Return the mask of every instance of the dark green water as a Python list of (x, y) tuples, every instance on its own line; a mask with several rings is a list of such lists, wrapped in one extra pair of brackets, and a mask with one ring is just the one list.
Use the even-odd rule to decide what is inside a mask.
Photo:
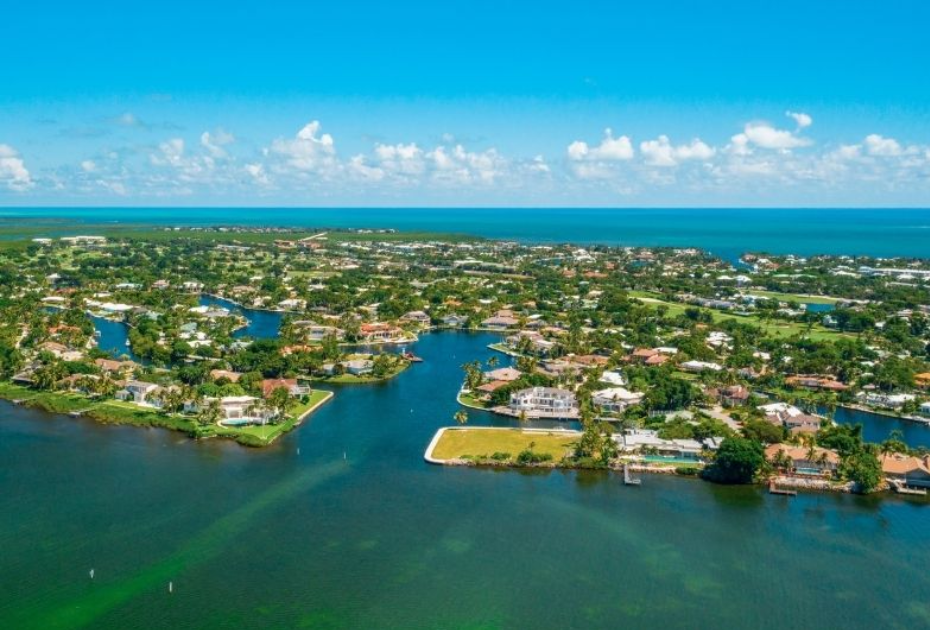
[(930, 510), (924, 502), (818, 495), (783, 499), (754, 488), (724, 488), (697, 481), (650, 476), (640, 488), (624, 487), (616, 476), (573, 472), (527, 473), (431, 467), (422, 461), (422, 453), (437, 426), (450, 424), (463, 361), (488, 356), (486, 335), (449, 334), (426, 336), (415, 348), (426, 360), (387, 385), (339, 389), (335, 399), (273, 448), (254, 452), (228, 443), (194, 443), (174, 433), (107, 426), (0, 405), (0, 628), (554, 628), (914, 628), (930, 626), (930, 548), (925, 542)]

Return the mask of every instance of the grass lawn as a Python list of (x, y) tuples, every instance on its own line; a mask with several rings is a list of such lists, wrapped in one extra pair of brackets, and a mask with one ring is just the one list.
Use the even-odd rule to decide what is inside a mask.
[(459, 393), (457, 400), (461, 405), (472, 408), (481, 409), (486, 409), (490, 408), (490, 405), (480, 400), (471, 393)]
[(373, 374), (357, 375), (346, 373), (340, 375), (328, 376), (314, 376), (309, 380), (317, 382), (340, 384), (364, 384), (380, 382), (389, 380), (397, 376), (410, 366), (412, 362), (406, 361), (402, 361), (397, 366), (382, 377), (375, 377)]
[(281, 435), (290, 431), (300, 424), (303, 416), (325, 402), (332, 396), (331, 392), (323, 390), (313, 390), (309, 396), (307, 402), (301, 402), (291, 407), (288, 411), (288, 417), (282, 422), (276, 424), (254, 425), (239, 427), (215, 427), (216, 435), (233, 438), (241, 444), (248, 446), (262, 446), (270, 444)]
[(558, 462), (566, 455), (571, 453), (578, 436), (574, 434), (566, 435), (556, 432), (547, 433), (514, 429), (479, 428), (467, 428), (465, 429), (449, 429), (445, 431), (432, 452), (432, 457), (438, 460), (489, 457), (496, 452), (509, 453), (513, 459), (523, 450), (529, 447), (530, 443), (536, 443), (532, 450), (537, 453), (546, 453), (551, 454), (554, 462)]
[(668, 308), (667, 316), (672, 317), (682, 314), (689, 308), (696, 308), (709, 313), (716, 324), (728, 319), (755, 325), (773, 337), (791, 337), (797, 335), (805, 336), (815, 341), (828, 341), (835, 340), (841, 337), (850, 337), (850, 335), (823, 327), (822, 325), (815, 324), (808, 333), (807, 325), (799, 322), (769, 321), (762, 322), (756, 315), (741, 316), (713, 309), (709, 309), (687, 304), (666, 302), (654, 297), (646, 297), (645, 292), (637, 292), (645, 295), (635, 296), (649, 306), (664, 306)]

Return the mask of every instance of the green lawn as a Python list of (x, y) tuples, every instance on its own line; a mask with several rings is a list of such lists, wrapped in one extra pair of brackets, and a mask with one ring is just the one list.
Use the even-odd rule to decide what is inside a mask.
[(571, 453), (578, 436), (574, 434), (566, 435), (555, 432), (548, 433), (525, 431), (521, 429), (474, 428), (457, 429), (453, 428), (445, 431), (432, 452), (432, 457), (439, 460), (489, 457), (495, 453), (509, 453), (513, 459), (523, 450), (529, 448), (530, 444), (534, 443), (533, 451), (542, 454), (549, 453), (552, 457), (554, 462), (558, 462), (566, 455)]
[(672, 317), (682, 314), (689, 308), (697, 308), (710, 314), (716, 324), (728, 319), (751, 324), (757, 326), (769, 335), (777, 337), (791, 337), (797, 335), (806, 336), (816, 341), (828, 341), (851, 335), (826, 328), (819, 324), (815, 324), (808, 333), (806, 324), (798, 322), (790, 322), (766, 320), (762, 322), (757, 315), (750, 315), (742, 316), (713, 309), (709, 309), (681, 303), (666, 302), (643, 292), (637, 292), (645, 295), (634, 296), (643, 301), (646, 305), (654, 307), (664, 306), (668, 309), (667, 316)]

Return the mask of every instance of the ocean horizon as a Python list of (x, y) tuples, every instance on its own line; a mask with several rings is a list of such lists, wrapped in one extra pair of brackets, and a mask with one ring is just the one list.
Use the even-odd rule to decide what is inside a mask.
[(930, 208), (524, 208), (444, 208), (422, 207), (400, 208), (195, 207), (185, 208), (125, 207), (62, 207), (16, 208), (0, 208), (0, 227), (48, 225), (50, 234), (72, 232), (83, 224), (202, 226), (224, 225), (322, 228), (362, 228), (466, 234), (488, 238), (514, 240), (525, 243), (574, 243), (582, 245), (669, 247), (697, 247), (731, 261), (748, 251), (808, 256), (820, 254), (881, 257), (930, 257)]

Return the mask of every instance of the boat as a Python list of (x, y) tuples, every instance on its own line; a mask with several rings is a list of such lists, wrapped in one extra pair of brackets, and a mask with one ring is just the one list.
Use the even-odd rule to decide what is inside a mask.
[(416, 363), (423, 362), (423, 359), (413, 354), (408, 351), (406, 351), (401, 354), (408, 361)]

